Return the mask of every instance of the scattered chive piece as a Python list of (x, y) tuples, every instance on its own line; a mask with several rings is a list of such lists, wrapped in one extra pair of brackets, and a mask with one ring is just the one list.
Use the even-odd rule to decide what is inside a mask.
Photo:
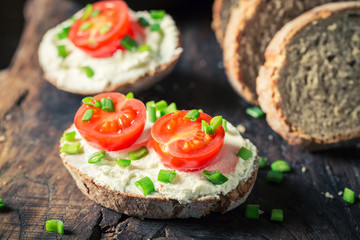
[(283, 173), (281, 172), (274, 171), (270, 170), (267, 175), (267, 181), (271, 182), (280, 183), (282, 181), (283, 177)]
[(211, 182), (215, 185), (220, 185), (228, 181), (228, 178), (222, 174), (217, 170), (216, 171), (212, 171), (204, 170), (203, 173), (204, 176)]
[(138, 24), (144, 28), (150, 25), (150, 24), (144, 17), (140, 17), (138, 20)]
[(81, 143), (79, 142), (75, 143), (68, 144), (68, 143), (63, 144), (63, 145), (60, 150), (60, 153), (75, 154), (79, 153), (81, 149)]
[(80, 27), (80, 31), (85, 31), (89, 29), (92, 25), (92, 23), (90, 22), (84, 22)]
[(203, 110), (202, 109), (198, 109), (198, 113), (199, 112), (203, 113)]
[(244, 160), (248, 160), (251, 156), (252, 158), (253, 152), (248, 149), (244, 147), (241, 147), (241, 148), (236, 155), (238, 157), (242, 158)]
[(134, 97), (134, 93), (132, 92), (130, 92), (126, 94), (126, 98), (129, 99), (133, 99)]
[(101, 11), (96, 9), (91, 12), (91, 17), (95, 17), (99, 16), (100, 12)]
[(146, 44), (143, 44), (139, 46), (138, 51), (139, 52), (144, 52), (152, 50), (151, 49), (150, 45)]
[(213, 134), (212, 128), (210, 126), (205, 120), (202, 120), (201, 125), (202, 123), (202, 131), (206, 134)]
[(104, 34), (108, 32), (109, 30), (110, 32), (111, 27), (107, 25), (103, 25), (100, 29), (99, 32), (100, 34)]
[(267, 165), (267, 159), (264, 157), (259, 157), (259, 168), (261, 169), (266, 167)]
[(102, 160), (101, 159), (105, 157), (106, 153), (105, 151), (99, 151), (97, 152), (96, 152), (90, 155), (88, 160), (88, 164), (89, 163), (93, 164), (98, 162)]
[(198, 110), (194, 109), (192, 110), (190, 110), (185, 116), (185, 118), (187, 118), (191, 120), (192, 121), (196, 121), (200, 116), (200, 112), (199, 114)]
[(70, 131), (72, 132), (65, 132), (62, 137), (61, 140), (70, 141), (74, 141), (75, 139), (76, 132), (74, 131)]
[(115, 161), (117, 165), (119, 165), (123, 167), (130, 166), (131, 162), (131, 160), (125, 159), (117, 158)]
[(246, 111), (247, 114), (254, 118), (261, 118), (265, 116), (265, 114), (260, 107), (256, 106), (252, 106), (254, 107), (247, 108)]
[(152, 24), (150, 27), (150, 30), (153, 31), (158, 31), (162, 28), (160, 28), (160, 24), (158, 23), (154, 23), (156, 24)]
[(104, 111), (109, 112), (113, 112), (115, 111), (114, 104), (113, 100), (109, 98), (102, 98), (101, 101), (101, 107), (102, 105), (101, 109)]
[(93, 69), (91, 67), (87, 66), (83, 66), (82, 69), (89, 78), (93, 77), (94, 73)]
[(277, 221), (282, 222), (283, 220), (283, 210), (281, 209), (272, 209), (271, 216), (270, 220), (271, 219), (273, 221)]
[(355, 201), (355, 196), (354, 191), (346, 187), (345, 188), (343, 192), (343, 200), (351, 204), (353, 204)]
[(246, 218), (251, 219), (259, 219), (259, 205), (255, 204), (248, 204), (246, 207), (245, 216)]
[(145, 196), (149, 194), (150, 193), (155, 191), (154, 185), (150, 178), (149, 177), (145, 177), (135, 182), (135, 186), (141, 191), (142, 191)]
[(92, 4), (87, 4), (85, 8), (83, 16), (82, 15), (81, 20), (85, 20), (91, 16), (93, 9), (93, 8)]
[(3, 199), (1, 197), (0, 199), (0, 207), (5, 207), (5, 204), (3, 203), (1, 203)]
[(150, 14), (152, 19), (163, 19), (166, 14), (167, 13), (163, 10), (150, 10)]
[(90, 121), (94, 111), (93, 109), (87, 109), (84, 114), (82, 118), (82, 121)]
[(160, 100), (162, 101), (158, 101), (155, 105), (156, 110), (159, 111), (167, 108), (168, 106), (167, 102), (164, 100)]
[(63, 39), (68, 38), (68, 34), (70, 27), (69, 25), (68, 27), (64, 27), (57, 35), (58, 40), (59, 40)]
[(218, 127), (222, 125), (222, 116), (217, 116), (213, 117), (210, 121), (210, 126), (212, 129), (213, 133), (215, 132)]
[(282, 160), (278, 160), (274, 161), (271, 165), (271, 169), (274, 171), (281, 172), (290, 172), (291, 170), (290, 166), (289, 165), (286, 161)]
[(151, 122), (155, 122), (157, 120), (156, 113), (156, 106), (154, 101), (150, 101), (146, 103), (147, 110), (150, 123)]
[(227, 119), (226, 121), (223, 117), (222, 121), (222, 125), (224, 129), (225, 133), (226, 132), (228, 131), (227, 124)]
[(57, 46), (58, 52), (58, 56), (64, 58), (66, 57), (68, 53), (67, 52), (65, 45), (59, 45)]
[(128, 50), (133, 52), (134, 51), (138, 48), (138, 43), (134, 40), (128, 35), (126, 35), (120, 42), (123, 47)]
[(157, 181), (168, 183), (173, 182), (171, 181), (175, 178), (176, 174), (176, 171), (174, 170), (169, 170), (161, 169), (159, 172)]
[(144, 157), (149, 153), (147, 148), (145, 147), (147, 146), (142, 146), (138, 149), (130, 152), (128, 154), (131, 160), (138, 160)]
[(58, 232), (60, 234), (64, 234), (63, 223), (61, 220), (55, 219), (50, 219), (52, 220), (47, 220), (46, 223), (46, 231), (53, 232)]
[(82, 103), (89, 106), (93, 106), (97, 108), (101, 108), (101, 103), (97, 100), (92, 97), (86, 97), (82, 99)]
[(160, 111), (161, 112), (161, 116), (163, 116), (167, 114), (172, 113), (176, 111), (177, 111), (177, 107), (175, 103), (170, 103), (172, 104), (168, 105), (168, 107)]

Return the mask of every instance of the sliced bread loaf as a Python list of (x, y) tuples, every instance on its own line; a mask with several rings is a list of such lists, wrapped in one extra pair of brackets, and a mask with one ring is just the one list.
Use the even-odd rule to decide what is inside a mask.
[(256, 78), (258, 74), (259, 67), (264, 63), (264, 51), (270, 41), (277, 31), (285, 24), (305, 11), (322, 4), (336, 1), (332, 0), (306, 0), (302, 1), (294, 0), (243, 0), (237, 8), (233, 10), (226, 31), (224, 41), (224, 63), (227, 75), (231, 83), (238, 93), (251, 103), (258, 104), (256, 89)]
[(342, 2), (322, 5), (307, 12), (285, 25), (275, 36), (266, 50), (266, 62), (261, 68), (257, 83), (257, 91), (259, 95), (259, 102), (262, 109), (266, 112), (269, 125), (292, 145), (298, 145), (309, 148), (330, 146), (342, 140), (355, 139), (360, 136), (360, 8), (360, 2)]

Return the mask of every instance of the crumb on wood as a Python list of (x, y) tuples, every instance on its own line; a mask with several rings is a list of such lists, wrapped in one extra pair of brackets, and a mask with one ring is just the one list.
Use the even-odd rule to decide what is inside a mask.
[(6, 116), (5, 114), (5, 120), (7, 121), (11, 120), (12, 117), (11, 114), (7, 114)]
[(338, 196), (342, 196), (343, 194), (342, 190), (341, 192), (340, 190), (338, 193)]
[(236, 125), (238, 126), (236, 127), (239, 131), (241, 133), (245, 133), (246, 129), (242, 124), (238, 124), (240, 125)]
[(334, 196), (328, 192), (326, 192), (325, 195), (325, 197), (330, 199), (334, 199)]
[(268, 139), (271, 140), (273, 140), (273, 136), (272, 135), (268, 135)]
[(5, 142), (6, 138), (5, 139), (5, 135), (0, 135), (0, 143)]
[(19, 165), (18, 168), (21, 169), (23, 168), (23, 165)]
[(301, 169), (302, 173), (305, 173), (306, 171), (307, 170), (305, 166), (304, 165)]

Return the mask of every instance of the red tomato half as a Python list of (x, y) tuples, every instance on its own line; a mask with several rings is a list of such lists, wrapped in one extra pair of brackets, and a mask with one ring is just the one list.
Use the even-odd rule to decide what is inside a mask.
[[(74, 123), (79, 132), (86, 141), (93, 147), (109, 151), (117, 151), (131, 146), (139, 137), (144, 129), (146, 118), (146, 109), (143, 103), (136, 99), (127, 99), (123, 94), (117, 93), (103, 93), (93, 97), (100, 102), (102, 98), (111, 98), (114, 102), (115, 112), (107, 112), (95, 107), (83, 104), (78, 110), (75, 116)], [(93, 109), (94, 111), (90, 121), (82, 121), (82, 118), (86, 110)]]
[(93, 8), (92, 12), (99, 11), (99, 14), (94, 16), (91, 15), (85, 19), (80, 18), (72, 25), (69, 31), (69, 38), (74, 44), (76, 46), (84, 51), (88, 54), (94, 57), (107, 57), (112, 56), (113, 53), (120, 48), (120, 39), (124, 37), (129, 32), (130, 26), (130, 19), (127, 5), (122, 1), (116, 0), (118, 1), (101, 1), (93, 4), (92, 7)]
[(219, 152), (223, 144), (225, 133), (222, 126), (218, 127), (214, 134), (205, 134), (201, 128), (201, 121), (204, 120), (209, 124), (211, 117), (204, 113), (200, 113), (200, 117), (196, 121), (192, 121), (184, 117), (188, 111), (177, 111), (177, 112), (165, 115), (156, 121), (152, 127), (151, 136), (153, 146), (156, 152), (161, 156), (161, 160), (166, 167), (182, 171), (196, 171), (204, 168), (209, 165), (209, 164)]

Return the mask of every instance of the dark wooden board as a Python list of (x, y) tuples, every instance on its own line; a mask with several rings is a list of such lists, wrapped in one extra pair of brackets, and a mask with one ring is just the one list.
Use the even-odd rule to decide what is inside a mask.
[[(278, 135), (271, 130), (264, 119), (253, 119), (245, 114), (245, 109), (250, 106), (232, 90), (224, 74), (221, 58), (221, 51), (210, 28), (211, 12), (209, 1), (204, 5), (203, 12), (189, 11), (185, 8), (170, 8), (181, 30), (184, 52), (173, 73), (160, 83), (146, 91), (136, 93), (137, 97), (144, 101), (164, 99), (169, 102), (176, 102), (178, 107), (186, 109), (202, 108), (211, 115), (222, 115), (235, 125), (241, 124), (246, 127), (245, 137), (252, 141), (259, 147), (260, 155), (265, 156), (272, 162), (277, 159), (284, 159), (289, 162), (293, 170), (280, 184), (269, 184), (266, 180), (266, 170), (260, 170), (256, 184), (246, 203), (258, 203), (264, 211), (259, 220), (249, 220), (244, 217), (244, 205), (223, 215), (213, 214), (202, 219), (142, 220), (114, 212), (96, 204), (80, 193), (71, 177), (63, 166), (58, 155), (58, 142), (63, 132), (71, 123), (75, 112), (83, 97), (60, 91), (45, 81), (38, 63), (37, 50), (41, 38), (45, 31), (73, 14), (81, 6), (69, 0), (28, 0), (25, 11), (26, 26), (11, 68), (0, 76), (0, 135), (6, 138), (0, 144), (0, 196), (7, 207), (1, 208), (0, 239), (146, 239), (150, 238), (203, 239), (360, 239), (360, 204), (358, 199), (354, 205), (347, 205), (337, 193), (347, 187), (360, 192), (360, 149), (355, 147), (328, 151), (319, 153), (312, 153), (290, 146)], [(45, 231), (45, 221), (54, 218), (64, 220), (65, 236)], [(283, 224), (269, 221), (271, 208), (283, 208), (285, 217)], [(334, 199), (325, 198), (322, 193), (328, 192), (334, 195)], [(301, 171), (302, 167), (306, 167), (306, 172)], [(135, 9), (137, 4), (131, 3)]]

